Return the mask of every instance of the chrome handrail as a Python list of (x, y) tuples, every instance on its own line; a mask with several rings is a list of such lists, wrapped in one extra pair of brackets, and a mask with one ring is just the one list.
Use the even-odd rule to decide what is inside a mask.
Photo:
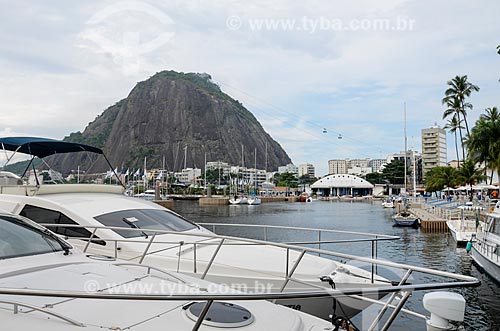
[[(67, 322), (75, 326), (82, 327), (84, 327), (84, 324), (80, 322), (74, 320), (70, 318), (55, 312), (51, 311), (49, 311), (41, 307), (36, 306), (20, 302), (1, 299), (0, 303), (13, 305), (14, 314), (18, 314), (18, 307), (24, 307), (29, 309), (33, 311), (37, 311), (57, 318)], [(1, 288), (0, 290), (0, 295), (1, 293)]]
[[(319, 253), (349, 260), (354, 260), (367, 263), (372, 263), (398, 269), (411, 270), (417, 272), (428, 273), (437, 276), (452, 278), (464, 281), (477, 281), (474, 277), (450, 273), (450, 272), (443, 271), (393, 262), (348, 254), (344, 253), (328, 251), (323, 249), (317, 249), (309, 247), (272, 242), (255, 239), (226, 236), (202, 233), (181, 233), (174, 231), (159, 230), (137, 229), (125, 227), (89, 226), (63, 224), (67, 227), (107, 230), (122, 230), (152, 233), (159, 235), (167, 234), (182, 235), (193, 237), (198, 237), (214, 239), (226, 239), (225, 245), (232, 245), (231, 241), (241, 242), (245, 242), (256, 245), (268, 245), (286, 249), (290, 249), (298, 251), (304, 250), (311, 253)], [(99, 240), (105, 241), (130, 242), (137, 242), (147, 244), (147, 242), (137, 240), (131, 241), (128, 239), (106, 239), (99, 236)], [(61, 226), (61, 224), (40, 224), (47, 227)], [(87, 240), (89, 238), (75, 237), (73, 239)], [(183, 242), (185, 246), (187, 242)], [(201, 244), (199, 241), (195, 243)], [(155, 243), (162, 243), (158, 241)]]
[(365, 236), (372, 237), (377, 237), (377, 240), (393, 240), (400, 239), (400, 237), (391, 235), (379, 234), (360, 232), (319, 228), (297, 227), (290, 226), (270, 225), (249, 224), (229, 223), (222, 223), (204, 222), (202, 223), (196, 223), (199, 225), (217, 226), (240, 227), (266, 228), (270, 228), (282, 230), (288, 230), (309, 231), (326, 233), (347, 234), (352, 234)]

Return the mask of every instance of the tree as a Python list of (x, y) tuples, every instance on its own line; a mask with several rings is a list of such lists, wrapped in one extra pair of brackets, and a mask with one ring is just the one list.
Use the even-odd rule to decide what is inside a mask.
[(483, 169), (476, 167), (476, 163), (471, 159), (468, 159), (464, 161), (462, 168), (458, 171), (458, 177), (459, 183), (465, 185), (470, 184), (470, 199), (472, 202), (472, 186), (477, 183), (485, 179), (487, 177), (483, 173)]
[(455, 105), (455, 98), (458, 103), (458, 110), (463, 118), (465, 125), (468, 136), (470, 133), (469, 128), (467, 120), (467, 109), (472, 109), (472, 105), (466, 102), (466, 98), (470, 97), (471, 93), (475, 91), (479, 91), (479, 87), (469, 82), (467, 75), (462, 76), (458, 76), (458, 75), (451, 80), (447, 82), (448, 88), (445, 92), (445, 96), (442, 100), (442, 104), (451, 105), (449, 104)]
[[(461, 122), (459, 119), (458, 114), (456, 114), (450, 119), (448, 119), (448, 121), (444, 128), (449, 130), (449, 132), (454, 134), (456, 151), (458, 164), (458, 167), (460, 167), (460, 161), (458, 148), (457, 135), (457, 130), (459, 130), (461, 136), (461, 129), (463, 129), (463, 126), (460, 126)], [(463, 146), (462, 144), (463, 159), (465, 159), (465, 155)]]
[(298, 181), (295, 174), (293, 173), (286, 172), (286, 173), (279, 174), (275, 174), (274, 178), (273, 176), (273, 181), (276, 186), (281, 187), (288, 187), (295, 188), (297, 187), (297, 183)]
[(447, 187), (455, 187), (458, 183), (458, 170), (450, 166), (439, 166), (430, 169), (426, 172), (424, 182), (425, 180), (425, 188), (427, 192), (435, 192), (440, 191)]
[(370, 173), (366, 174), (365, 179), (369, 182), (373, 184), (383, 184), (385, 183), (385, 179), (383, 174), (378, 172), (373, 172), (375, 173)]
[(386, 165), (382, 171), (383, 176), (385, 180), (392, 184), (403, 184), (404, 182), (404, 174), (405, 172), (404, 167), (405, 165), (403, 161), (395, 160), (390, 163)]
[(471, 134), (466, 142), (469, 150), (469, 158), (476, 162), (485, 163), (487, 168), (492, 169), (492, 175), (490, 179), (491, 184), (493, 177), (493, 171), (499, 171), (500, 163), (500, 114), (496, 107), (486, 108), (486, 113), (481, 115), (472, 129)]

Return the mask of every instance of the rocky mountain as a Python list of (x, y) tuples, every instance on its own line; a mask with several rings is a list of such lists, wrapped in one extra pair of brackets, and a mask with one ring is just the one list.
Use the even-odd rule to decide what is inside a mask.
[[(243, 150), (245, 166), (254, 167), (254, 149), (257, 151), (257, 168), (264, 168), (266, 155), (265, 151), (267, 143), (268, 171), (291, 162), (289, 157), (283, 149), (263, 128), (254, 116), (239, 102), (226, 94), (213, 82), (209, 74), (181, 73), (170, 71), (163, 71), (136, 85), (127, 97), (107, 109), (85, 128), (83, 132), (72, 133), (64, 140), (84, 143), (103, 148), (110, 162), (120, 168), (135, 168), (143, 166), (144, 157), (147, 157), (148, 167), (161, 167), (164, 157), (167, 169), (177, 171), (185, 166), (203, 168), (205, 155), (208, 161), (220, 161), (235, 165), (241, 164)], [(52, 160), (54, 167), (66, 172), (79, 166), (90, 171), (103, 171), (110, 169), (102, 158), (96, 160), (85, 153), (62, 155)]]

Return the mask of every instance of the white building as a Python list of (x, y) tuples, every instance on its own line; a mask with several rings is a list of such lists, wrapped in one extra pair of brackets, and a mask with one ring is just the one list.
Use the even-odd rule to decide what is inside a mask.
[(341, 174), (337, 174), (335, 175), (329, 175), (320, 179), (311, 185), (312, 191), (323, 196), (342, 196), (346, 195), (355, 196), (364, 196), (373, 194), (374, 185), (363, 179), (353, 175)]
[(292, 173), (298, 175), (298, 167), (290, 163), (284, 166), (279, 166), (278, 169), (278, 173), (282, 174), (285, 173)]
[(364, 176), (367, 174), (372, 172), (372, 168), (370, 167), (368, 167), (352, 166), (348, 168), (347, 173), (348, 174), (358, 176)]
[(329, 160), (328, 162), (329, 174), (347, 174), (348, 169), (349, 165), (349, 160), (347, 159), (335, 159), (333, 160)]
[(206, 170), (216, 170), (220, 169), (221, 171), (221, 175), (227, 176), (229, 175), (231, 171), (231, 167), (228, 163), (219, 161), (214, 161), (210, 162), (207, 162), (206, 165)]
[(301, 177), (304, 175), (308, 175), (310, 178), (314, 178), (315, 176), (315, 168), (312, 164), (306, 163), (308, 164), (302, 164), (298, 166), (298, 176)]
[(182, 171), (181, 172), (177, 172), (176, 171), (175, 176), (179, 182), (186, 183), (194, 183), (195, 179), (201, 176), (201, 169), (195, 168), (185, 168), (187, 169), (182, 169)]
[(421, 133), (422, 135), (422, 172), (424, 177), (428, 170), (437, 166), (447, 166), (447, 156), (446, 135), (446, 131), (437, 125), (427, 129), (422, 129)]
[(374, 172), (380, 172), (384, 165), (387, 164), (387, 160), (385, 159), (371, 159), (369, 163), (369, 167), (371, 167), (373, 173)]

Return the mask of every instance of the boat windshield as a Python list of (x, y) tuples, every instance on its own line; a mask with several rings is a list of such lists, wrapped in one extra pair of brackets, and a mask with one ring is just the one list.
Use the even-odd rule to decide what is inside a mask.
[(500, 218), (495, 217), (491, 217), (489, 223), (490, 221), (490, 232), (499, 236), (500, 236)]
[[(127, 227), (146, 230), (157, 230), (181, 232), (199, 228), (197, 225), (173, 213), (166, 210), (154, 209), (133, 209), (131, 210), (122, 210), (97, 216), (94, 218), (105, 226), (116, 227)], [(126, 238), (146, 236), (148, 235), (143, 231), (113, 230), (117, 233)]]
[(68, 249), (59, 241), (47, 230), (32, 226), (22, 220), (12, 217), (0, 215), (0, 260), (4, 259), (42, 254), (62, 251)]

